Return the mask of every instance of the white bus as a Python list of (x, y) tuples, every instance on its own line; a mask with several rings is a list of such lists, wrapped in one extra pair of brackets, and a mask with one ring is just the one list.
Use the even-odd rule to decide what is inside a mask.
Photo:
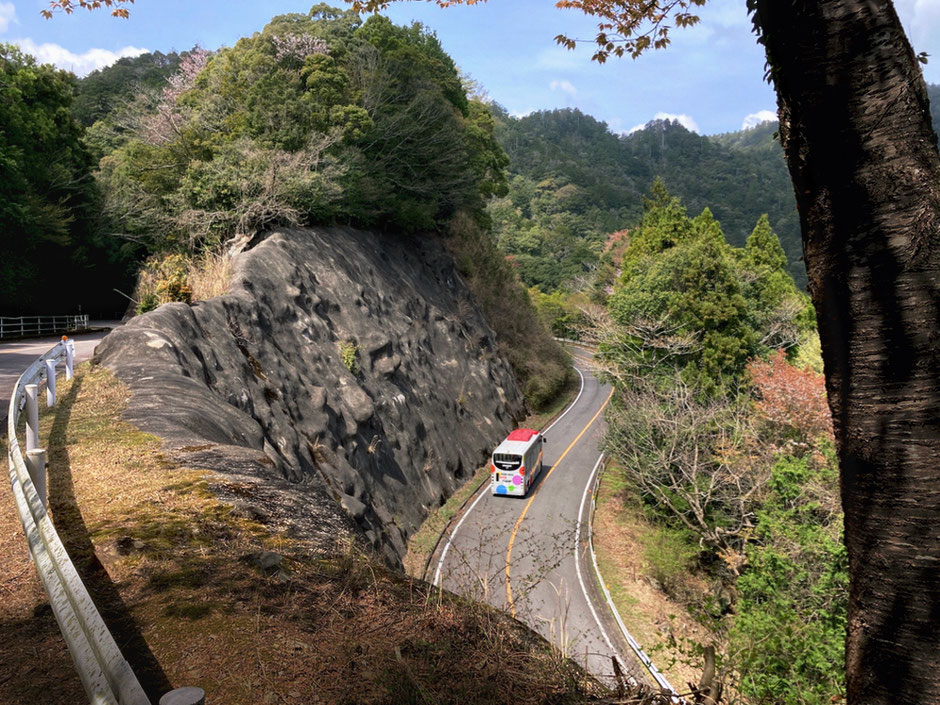
[(493, 495), (502, 495), (525, 496), (542, 468), (543, 447), (545, 439), (538, 431), (530, 429), (518, 429), (511, 432), (503, 442), (494, 450), (491, 460), (491, 490)]

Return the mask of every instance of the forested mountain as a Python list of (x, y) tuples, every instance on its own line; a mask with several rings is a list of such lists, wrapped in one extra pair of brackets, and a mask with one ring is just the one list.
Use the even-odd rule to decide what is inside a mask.
[(525, 282), (551, 289), (593, 267), (608, 233), (637, 223), (642, 210), (642, 196), (658, 176), (695, 214), (709, 207), (732, 245), (742, 246), (760, 216), (766, 212), (783, 245), (790, 272), (799, 284), (805, 284), (798, 223), (789, 177), (771, 124), (714, 138), (697, 135), (673, 121), (653, 121), (643, 129), (626, 136), (613, 135), (603, 123), (575, 109), (538, 112), (517, 120), (496, 106), (499, 128), (496, 135), (510, 157), (511, 185), (509, 197), (490, 206), (501, 244), (514, 258)]
[[(489, 207), (499, 239), (526, 283), (549, 291), (593, 270), (610, 232), (638, 224), (642, 209), (642, 198), (655, 178), (660, 178), (694, 215), (709, 207), (731, 245), (742, 246), (760, 216), (766, 212), (787, 256), (787, 269), (801, 287), (806, 285), (799, 222), (791, 183), (776, 134), (777, 122), (766, 122), (750, 129), (710, 136), (694, 134), (675, 121), (654, 121), (630, 135), (618, 136), (609, 131), (606, 124), (573, 108), (538, 112), (516, 119), (499, 106), (492, 107), (498, 125), (497, 138), (510, 157), (510, 194)], [(940, 123), (940, 85), (928, 87), (935, 131)]]
[(160, 92), (170, 76), (178, 69), (181, 56), (176, 52), (164, 53), (156, 51), (133, 57), (123, 57), (110, 66), (95, 71), (78, 81), (72, 109), (73, 114), (80, 123), (87, 127), (134, 100), (144, 91)]

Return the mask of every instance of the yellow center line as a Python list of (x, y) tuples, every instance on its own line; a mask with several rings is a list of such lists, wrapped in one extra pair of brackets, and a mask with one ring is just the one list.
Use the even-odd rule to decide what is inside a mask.
[(565, 450), (561, 456), (555, 463), (529, 499), (514, 526), (510, 536), (506, 557), (505, 568), (506, 593), (511, 615), (515, 618), (515, 612), (512, 594), (510, 571), (512, 550), (517, 533), (526, 514), (541, 488), (548, 480), (550, 476), (561, 463), (568, 453), (578, 442), (588, 429), (600, 415), (609, 402), (614, 391), (611, 387), (609, 395), (593, 417)]

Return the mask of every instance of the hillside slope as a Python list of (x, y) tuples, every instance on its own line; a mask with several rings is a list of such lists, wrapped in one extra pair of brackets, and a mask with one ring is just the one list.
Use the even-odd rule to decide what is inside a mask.
[(498, 354), (496, 339), (439, 241), (398, 237), (340, 228), (279, 230), (237, 257), (230, 294), (193, 305), (172, 303), (139, 317), (108, 337), (97, 350), (97, 361), (112, 370), (134, 393), (126, 416), (132, 424), (165, 439), (189, 465), (238, 475), (251, 484), (258, 509), (330, 548), (337, 535), (352, 526), (393, 565), (399, 565), (407, 541), (433, 506), (441, 504), (481, 464), (496, 441), (525, 413), (524, 402), (508, 363)]

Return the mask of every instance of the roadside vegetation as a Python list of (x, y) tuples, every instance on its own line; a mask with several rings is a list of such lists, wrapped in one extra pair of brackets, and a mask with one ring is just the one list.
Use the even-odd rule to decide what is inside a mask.
[[(577, 703), (603, 690), (543, 640), (498, 611), (456, 597), (386, 569), (382, 564), (339, 536), (335, 551), (315, 552), (303, 540), (275, 531), (216, 498), (205, 473), (184, 468), (161, 451), (159, 439), (135, 430), (120, 419), (128, 392), (106, 371), (81, 366), (73, 382), (60, 385), (60, 403), (42, 417), (42, 438), (50, 452), (50, 505), (54, 520), (74, 561), (139, 676), (153, 696), (178, 685), (197, 685), (207, 690), (208, 702), (241, 703)], [(84, 698), (68, 658), (56, 643), (57, 631), (25, 553), (25, 542), (11, 506), (3, 512), (4, 600), (5, 625), (28, 624), (38, 615), (41, 624), (25, 630), (42, 650), (40, 658), (19, 632), (0, 643), (0, 700), (7, 702), (66, 702)]]
[[(610, 406), (605, 447), (615, 466), (605, 478), (596, 525), (604, 563), (618, 581), (622, 612), (669, 657), (663, 666), (700, 664), (705, 646), (716, 646), (725, 702), (823, 705), (838, 700), (844, 692), (844, 637), (848, 578), (831, 422), (820, 367), (813, 309), (785, 270), (786, 258), (765, 217), (760, 219), (742, 249), (729, 246), (709, 211), (690, 219), (680, 201), (657, 182), (646, 200), (643, 221), (629, 235), (618, 277), (604, 305), (584, 308), (590, 334), (599, 340), (598, 358), (617, 391)], [(683, 610), (667, 623), (636, 605), (646, 584)], [(618, 551), (627, 541), (640, 553), (632, 562)]]

